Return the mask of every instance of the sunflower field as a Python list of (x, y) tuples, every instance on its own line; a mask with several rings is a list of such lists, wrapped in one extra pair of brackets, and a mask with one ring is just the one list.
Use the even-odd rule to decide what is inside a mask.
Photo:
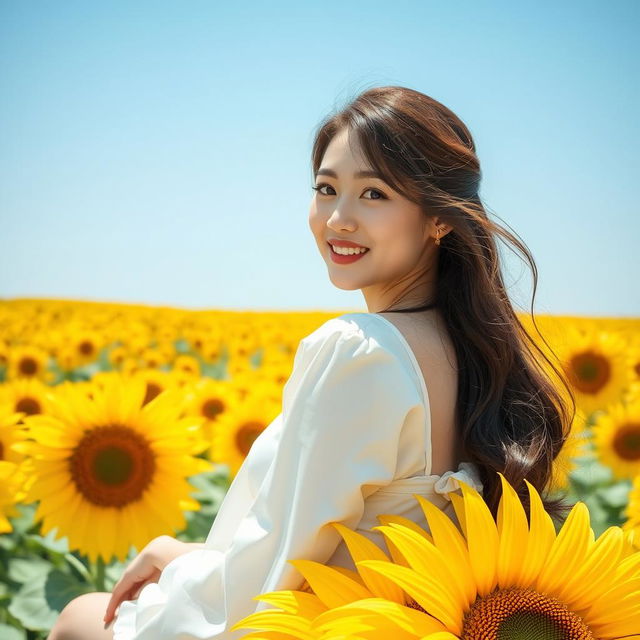
[[(337, 313), (315, 312), (280, 313), (203, 310), (58, 300), (22, 299), (0, 301), (0, 639), (44, 639), (65, 604), (83, 592), (110, 591), (131, 559), (152, 539), (165, 533), (187, 542), (203, 542), (229, 486), (255, 439), (281, 412), (282, 389), (289, 376), (299, 341)], [(626, 575), (640, 593), (640, 505), (640, 319), (605, 319), (536, 315), (536, 323), (566, 373), (578, 406), (571, 436), (555, 463), (554, 487), (577, 505), (567, 520), (567, 539), (576, 541), (580, 529), (586, 554), (589, 532), (620, 550), (610, 567), (619, 583)], [(307, 620), (319, 618), (317, 636), (301, 625), (299, 637), (320, 637), (323, 629), (333, 628), (344, 637), (374, 637), (358, 630), (363, 619), (377, 619), (376, 628), (397, 634), (404, 618), (391, 606), (410, 603), (416, 637), (451, 638), (463, 637), (456, 597), (490, 593), (502, 576), (502, 584), (531, 584), (535, 569), (539, 584), (568, 601), (588, 602), (580, 587), (598, 566), (572, 572), (560, 554), (543, 570), (544, 553), (523, 562), (498, 555), (501, 531), (482, 541), (498, 558), (490, 569), (466, 565), (459, 554), (456, 565), (481, 579), (440, 592), (411, 573), (443, 544), (448, 525), (426, 504), (434, 537), (397, 524), (384, 527), (397, 556), (395, 569), (353, 532), (340, 531), (361, 564), (358, 584), (368, 587), (359, 597), (341, 598), (346, 591), (332, 589), (324, 595), (335, 606), (351, 607), (344, 616), (336, 616), (328, 605), (306, 600)], [(540, 544), (550, 549), (556, 536), (530, 487), (540, 529)], [(307, 581), (322, 601), (323, 569), (298, 561)], [(640, 637), (619, 634), (594, 603), (591, 615), (603, 637)], [(472, 504), (477, 523), (488, 517), (468, 486), (463, 488), (464, 498), (455, 495), (457, 511), (465, 500)], [(316, 595), (298, 591), (298, 609), (273, 596), (285, 617), (304, 610), (301, 601)], [(505, 513), (518, 514), (515, 495), (503, 478)], [(468, 540), (456, 539), (458, 551), (475, 540), (469, 516), (465, 516)], [(384, 602), (363, 604), (364, 596), (386, 594)], [(331, 578), (337, 582), (348, 577), (343, 570)], [(435, 624), (428, 612), (450, 622)], [(528, 316), (521, 321), (535, 338)], [(609, 573), (609, 602), (615, 590)], [(410, 597), (396, 594), (401, 584)], [(248, 619), (259, 627), (263, 617)], [(437, 591), (439, 600), (426, 596)]]

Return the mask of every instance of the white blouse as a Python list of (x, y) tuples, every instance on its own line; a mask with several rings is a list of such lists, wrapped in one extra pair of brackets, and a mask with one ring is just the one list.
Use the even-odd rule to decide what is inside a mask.
[(429, 397), (419, 365), (403, 334), (383, 316), (371, 313), (350, 313), (328, 320), (299, 343), (291, 375), (283, 388), (282, 411), (256, 439), (227, 492), (202, 549), (193, 550), (172, 560), (163, 570), (158, 582), (144, 586), (137, 600), (122, 602), (113, 627), (115, 640), (237, 639), (252, 632), (248, 629), (229, 630), (236, 622), (253, 612), (273, 607), (269, 603), (252, 600), (253, 596), (270, 591), (301, 588), (305, 578), (287, 560), (303, 559), (355, 569), (340, 533), (327, 524), (336, 521), (367, 536), (388, 553), (382, 534), (368, 530), (380, 524), (377, 514), (396, 514), (410, 519), (430, 531), (414, 492), (427, 497), (457, 522), (448, 493), (459, 488), (458, 478), (483, 491), (476, 465), (462, 462), (457, 471), (431, 475), (431, 426)]

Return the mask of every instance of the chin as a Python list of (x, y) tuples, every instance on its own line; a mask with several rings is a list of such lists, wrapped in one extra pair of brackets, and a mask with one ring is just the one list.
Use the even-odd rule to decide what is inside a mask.
[(359, 283), (355, 283), (344, 277), (337, 277), (329, 271), (329, 278), (332, 284), (337, 288), (346, 291), (351, 291), (360, 290), (363, 286)]

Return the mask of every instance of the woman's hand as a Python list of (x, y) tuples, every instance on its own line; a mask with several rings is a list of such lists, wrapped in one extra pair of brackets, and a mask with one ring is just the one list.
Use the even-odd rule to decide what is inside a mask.
[(157, 582), (164, 567), (177, 557), (198, 548), (203, 548), (204, 543), (186, 543), (167, 535), (163, 535), (154, 539), (144, 547), (141, 551), (131, 562), (119, 580), (114, 586), (110, 600), (108, 604), (104, 618), (106, 624), (113, 620), (116, 608), (125, 600), (133, 600), (137, 598), (143, 587), (150, 583)]

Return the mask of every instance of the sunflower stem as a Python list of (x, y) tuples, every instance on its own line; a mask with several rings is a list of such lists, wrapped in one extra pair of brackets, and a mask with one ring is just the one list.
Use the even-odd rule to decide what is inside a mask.
[(95, 566), (96, 570), (95, 575), (95, 587), (97, 591), (105, 591), (105, 567), (103, 558), (100, 556), (98, 556)]
[(65, 560), (75, 568), (85, 579), (89, 583), (93, 583), (94, 580), (84, 563), (71, 553), (65, 553), (64, 556)]

